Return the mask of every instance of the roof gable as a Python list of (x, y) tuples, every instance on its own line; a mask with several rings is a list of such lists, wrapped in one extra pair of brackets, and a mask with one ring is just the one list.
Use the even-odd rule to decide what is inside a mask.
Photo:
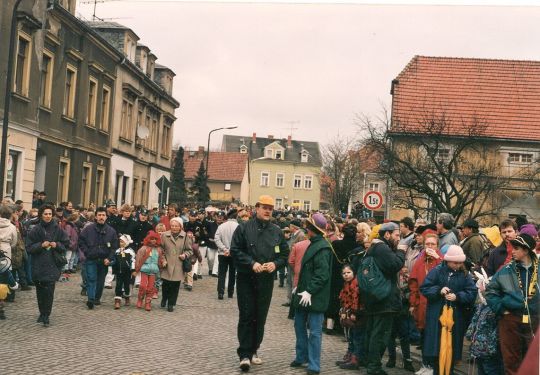
[[(247, 165), (248, 155), (239, 153), (227, 152), (210, 152), (210, 156), (208, 166), (208, 181), (242, 182), (245, 173), (245, 169)], [(200, 167), (201, 160), (206, 164), (206, 160), (203, 153), (186, 151), (184, 154), (184, 159), (185, 179), (187, 180), (194, 179)]]
[(252, 137), (228, 135), (223, 135), (222, 150), (228, 152), (235, 152), (240, 154), (240, 147), (243, 145), (247, 146), (249, 158), (251, 160), (265, 157), (264, 151), (267, 146), (276, 143), (283, 147), (285, 160), (276, 160), (276, 162), (286, 162), (301, 163), (301, 154), (302, 150), (306, 150), (309, 156), (308, 162), (301, 164), (321, 167), (321, 156), (318, 142), (299, 141), (291, 140), (291, 147), (288, 146), (287, 139), (276, 139), (256, 137), (254, 144)]
[(392, 132), (421, 132), (422, 124), (428, 116), (446, 119), (450, 124), (452, 135), (463, 135), (464, 124), (480, 123), (485, 125), (483, 136), (497, 138), (520, 140), (540, 141), (540, 61), (529, 61), (459, 58), (415, 56), (392, 83), (393, 104), (392, 109)]

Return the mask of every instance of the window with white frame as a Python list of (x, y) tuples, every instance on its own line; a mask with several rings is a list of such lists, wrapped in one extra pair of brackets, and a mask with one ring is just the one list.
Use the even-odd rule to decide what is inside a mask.
[(62, 202), (67, 200), (69, 183), (70, 165), (70, 160), (65, 158), (60, 158), (58, 173), (57, 201)]
[(276, 150), (275, 153), (275, 159), (277, 159), (282, 160), (283, 158), (283, 152), (280, 150)]
[(14, 92), (23, 96), (28, 97), (29, 93), (30, 69), (32, 42), (31, 36), (19, 30), (17, 50), (17, 53), (15, 61), (15, 67)]
[(309, 200), (304, 200), (303, 210), (308, 212), (311, 211), (311, 201)]
[(241, 146), (240, 147), (240, 153), (243, 154), (247, 154), (247, 150), (248, 150), (247, 146), (243, 145)]
[(293, 180), (293, 188), (298, 189), (300, 189), (302, 186), (302, 175), (296, 175), (295, 173)]
[(98, 82), (95, 78), (91, 77), (89, 79), (88, 97), (87, 108), (87, 119), (86, 124), (94, 127), (96, 122), (97, 98), (97, 94)]
[(450, 149), (446, 148), (441, 148), (437, 149), (437, 160), (441, 162), (448, 162), (450, 158)]
[(231, 184), (229, 183), (225, 183), (224, 186), (224, 190), (226, 191), (230, 191), (231, 189)]
[(283, 173), (276, 173), (276, 187), (283, 188), (285, 183), (285, 174)]
[(66, 71), (65, 89), (64, 94), (64, 98), (63, 115), (64, 115), (70, 118), (75, 118), (75, 103), (76, 93), (77, 73), (77, 69), (73, 66), (68, 64)]
[(92, 171), (92, 164), (84, 163), (82, 169), (81, 192), (81, 201), (84, 207), (88, 207), (90, 202), (91, 181)]
[(261, 172), (260, 186), (269, 186), (270, 173), (268, 172)]
[(53, 54), (46, 50), (43, 51), (41, 74), (40, 81), (41, 79), (40, 86), (41, 90), (40, 97), (40, 105), (47, 108), (51, 107), (52, 80), (53, 76), (54, 59)]
[(369, 183), (369, 191), (375, 191), (379, 192), (381, 190), (379, 190), (380, 188), (379, 183)]
[(134, 104), (130, 101), (124, 98), (122, 102), (121, 112), (120, 131), (120, 137), (125, 138), (123, 139), (131, 140), (133, 134), (132, 129), (133, 123), (132, 125), (133, 110)]
[(533, 159), (533, 154), (531, 153), (509, 153), (508, 159), (508, 163), (512, 164), (515, 163), (532, 163)]
[(271, 149), (266, 149), (265, 153), (265, 157), (268, 158), (273, 158), (273, 150)]
[(294, 199), (292, 202), (292, 207), (296, 209), (299, 209), (300, 207), (300, 200), (298, 199)]
[(101, 117), (101, 123), (100, 121), (101, 130), (108, 132), (109, 130), (110, 105), (111, 95), (111, 89), (107, 86), (104, 85), (102, 90), (102, 94)]
[(301, 154), (301, 162), (303, 163), (307, 163), (308, 161), (308, 155), (310, 155), (306, 152), (308, 151), (303, 151)]
[(304, 176), (304, 189), (311, 190), (312, 188), (313, 180), (313, 176), (311, 175), (308, 175)]
[(275, 201), (275, 209), (282, 209), (283, 207), (283, 199), (281, 198), (276, 198)]

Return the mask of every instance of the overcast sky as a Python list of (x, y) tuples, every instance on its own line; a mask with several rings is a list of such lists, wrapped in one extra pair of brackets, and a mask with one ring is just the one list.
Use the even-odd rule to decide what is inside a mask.
[[(231, 134), (286, 137), (290, 132), (291, 122), (294, 122), (293, 139), (324, 143), (338, 134), (353, 136), (356, 128), (353, 122), (356, 113), (378, 115), (382, 105), (391, 106), (390, 84), (414, 55), (532, 60), (540, 60), (540, 6), (466, 6), (315, 4), (191, 3), (167, 0), (106, 0), (97, 4), (96, 16), (131, 27), (158, 58), (158, 63), (168, 66), (176, 73), (173, 96), (182, 104), (176, 113), (174, 143), (193, 148), (206, 144), (209, 130), (224, 126), (239, 126)], [(78, 12), (89, 20), (92, 16), (93, 5), (79, 3)], [(211, 149), (220, 147), (223, 131), (212, 135)]]

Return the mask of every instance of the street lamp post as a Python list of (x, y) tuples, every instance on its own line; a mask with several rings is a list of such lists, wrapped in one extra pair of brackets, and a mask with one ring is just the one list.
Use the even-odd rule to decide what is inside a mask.
[(205, 172), (207, 181), (208, 181), (208, 171), (209, 161), (210, 149), (209, 151), (210, 143), (210, 138), (212, 133), (216, 131), (223, 130), (227, 129), (225, 130), (235, 129), (239, 127), (237, 126), (233, 126), (229, 127), (222, 127), (211, 130), (208, 134), (208, 136), (207, 147)]
[(4, 187), (6, 170), (6, 153), (8, 132), (10, 108), (12, 89), (13, 63), (15, 43), (15, 39), (17, 24), (17, 13), (21, 0), (17, 0), (14, 6), (13, 10), (10, 34), (8, 57), (8, 63), (6, 81), (3, 122), (2, 129), (2, 139), (0, 151), (0, 182), (1, 196), (3, 197), (5, 191)]

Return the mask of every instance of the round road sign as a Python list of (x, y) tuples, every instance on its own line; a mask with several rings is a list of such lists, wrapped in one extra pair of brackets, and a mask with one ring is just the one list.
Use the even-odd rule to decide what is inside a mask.
[(379, 209), (382, 205), (383, 203), (383, 199), (382, 194), (376, 191), (369, 191), (364, 195), (363, 202), (366, 208), (370, 210), (374, 210)]

